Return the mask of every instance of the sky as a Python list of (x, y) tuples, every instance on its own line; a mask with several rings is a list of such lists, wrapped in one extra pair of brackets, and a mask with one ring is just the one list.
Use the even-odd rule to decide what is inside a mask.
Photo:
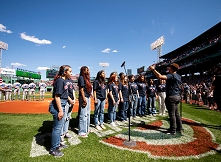
[(132, 69), (132, 74), (137, 75), (137, 69), (145, 65), (145, 70), (150, 65), (158, 61), (158, 54), (157, 50), (151, 50), (150, 45), (163, 35), (165, 40), (162, 46), (162, 55), (166, 54), (174, 50), (187, 43), (221, 21), (221, 0), (18, 0), (0, 0), (0, 41), (4, 42), (8, 44), (8, 50), (2, 50), (2, 60), (1, 64), (2, 68), (24, 69), (32, 71), (41, 72), (42, 78), (46, 80), (46, 68), (59, 67), (62, 65), (71, 65), (73, 75), (79, 74), (80, 66), (88, 66), (90, 69), (91, 77), (95, 77), (98, 71), (104, 69), (99, 63), (107, 63), (110, 65), (105, 68), (107, 78), (112, 71), (125, 72), (121, 65), (125, 60), (125, 69)]

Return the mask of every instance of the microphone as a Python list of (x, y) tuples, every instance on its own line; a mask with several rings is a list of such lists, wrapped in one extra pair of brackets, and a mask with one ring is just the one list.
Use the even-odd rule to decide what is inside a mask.
[(125, 64), (125, 61), (124, 61), (121, 66), (122, 68)]

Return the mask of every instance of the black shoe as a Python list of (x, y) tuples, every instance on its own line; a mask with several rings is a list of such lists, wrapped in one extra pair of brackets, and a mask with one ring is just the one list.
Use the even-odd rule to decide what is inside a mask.
[(48, 152), (55, 157), (62, 157), (64, 155), (59, 149), (56, 149), (56, 150)]
[(176, 132), (167, 131), (166, 133), (165, 131), (166, 134), (171, 135), (176, 135)]
[(59, 150), (63, 149), (68, 148), (68, 145), (67, 145), (60, 143), (60, 146), (58, 148)]
[(184, 131), (183, 129), (181, 130), (177, 130), (176, 132), (182, 135), (183, 135)]

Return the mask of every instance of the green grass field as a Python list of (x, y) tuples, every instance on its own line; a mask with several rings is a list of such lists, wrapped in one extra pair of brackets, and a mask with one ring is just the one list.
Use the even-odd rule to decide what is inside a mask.
[[(98, 162), (96, 161), (105, 162), (103, 161), (118, 162), (130, 162), (158, 161), (156, 162), (165, 161), (173, 161), (171, 160), (159, 159), (155, 159), (148, 157), (148, 155), (144, 153), (140, 153), (126, 150), (122, 150), (105, 145), (98, 141), (103, 139), (108, 138), (110, 135), (100, 137), (95, 133), (90, 133), (88, 138), (81, 138), (76, 135), (76, 130), (74, 129), (73, 133), (78, 141), (78, 144), (69, 145), (69, 148), (63, 150), (65, 155), (60, 158), (56, 158), (43, 152), (41, 156), (37, 156), (29, 157), (34, 152), (41, 152), (42, 149), (38, 150), (38, 149), (33, 150), (33, 138), (36, 136), (46, 134), (50, 134), (52, 127), (52, 116), (49, 114), (33, 115), (29, 115), (7, 114), (0, 113), (0, 131), (1, 129), (0, 138), (0, 161), (5, 162), (26, 161), (30, 162), (53, 161), (76, 161), (82, 162), (89, 161)], [(183, 104), (183, 110), (182, 114), (184, 118), (188, 118), (200, 122), (202, 126), (206, 128), (212, 132), (215, 138), (217, 143), (221, 144), (221, 113), (193, 105)], [(193, 162), (197, 161), (204, 162), (221, 162), (221, 153), (219, 149), (214, 155), (210, 155), (197, 159), (177, 160), (180, 161)], [(37, 141), (39, 147), (49, 149), (50, 147), (50, 136), (44, 136), (44, 140), (38, 139)], [(70, 125), (73, 128), (77, 128), (77, 122), (76, 118), (77, 114), (73, 113)], [(163, 117), (157, 116), (155, 120), (163, 119), (167, 120), (167, 117)], [(122, 132), (127, 131), (127, 128), (122, 128)], [(91, 114), (91, 123), (93, 123), (93, 117)], [(132, 126), (132, 130), (136, 127)], [(115, 134), (120, 132), (116, 132), (111, 135)], [(112, 130), (109, 127), (108, 130)]]

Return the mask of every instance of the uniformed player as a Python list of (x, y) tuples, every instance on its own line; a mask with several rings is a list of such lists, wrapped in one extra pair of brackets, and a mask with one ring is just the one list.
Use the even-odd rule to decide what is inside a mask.
[(39, 101), (43, 101), (44, 99), (45, 92), (46, 86), (46, 85), (43, 81), (42, 79), (41, 82), (39, 84), (40, 92), (39, 90), (40, 94), (40, 98)]
[(20, 90), (21, 84), (17, 81), (13, 84), (14, 90), (14, 95), (13, 99), (14, 101), (17, 93), (18, 96), (18, 100), (20, 100)]
[(30, 88), (29, 93), (29, 100), (31, 100), (31, 96), (33, 101), (35, 100), (35, 91), (36, 85), (33, 80), (29, 85), (29, 90)]

